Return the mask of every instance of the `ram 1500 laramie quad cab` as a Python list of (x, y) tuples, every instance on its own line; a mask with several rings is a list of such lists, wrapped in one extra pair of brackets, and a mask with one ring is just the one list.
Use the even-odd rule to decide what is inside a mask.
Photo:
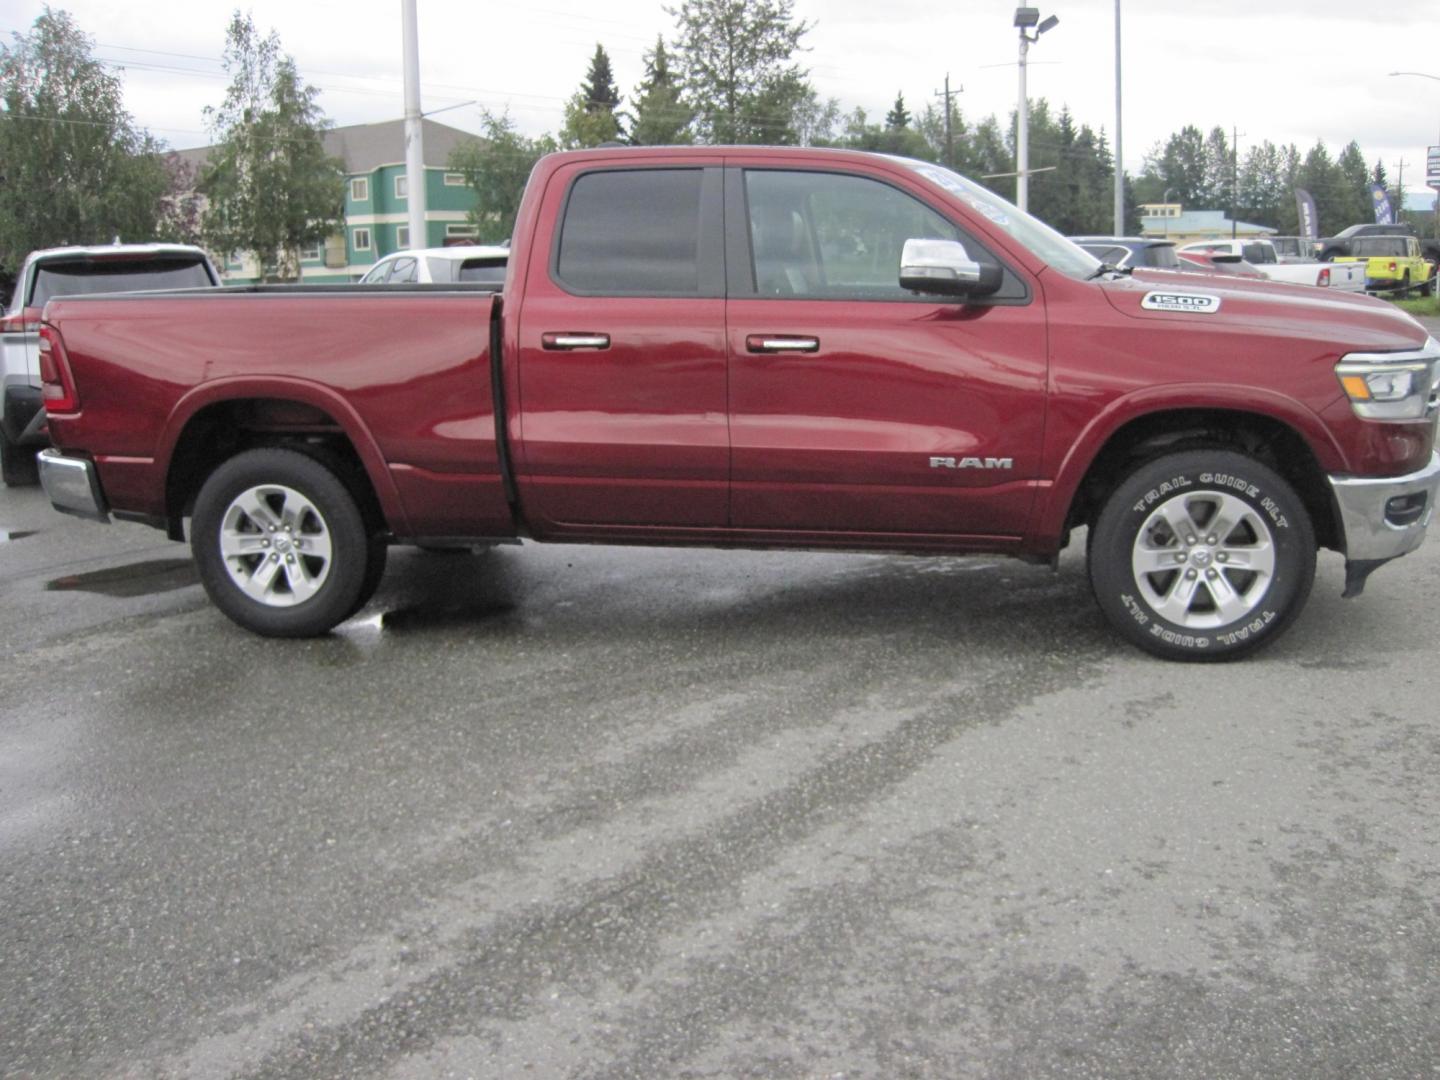
[(1322, 546), (1344, 553), (1349, 595), (1378, 567), (1422, 543), (1440, 476), (1434, 445), (1439, 347), (1413, 319), (1372, 298), (1169, 271), (1115, 272), (987, 190), (935, 164), (814, 148), (605, 148), (546, 156), (535, 168), (522, 199), (502, 292), (431, 286), (254, 289), (52, 301), (45, 311), (41, 361), (53, 448), (41, 456), (42, 479), (56, 508), (85, 516), (146, 521), (190, 542), (208, 595), (235, 622), (265, 635), (314, 635), (350, 617), (377, 587), (389, 544), (453, 545), (525, 536), (539, 541), (891, 551), (935, 555), (987, 552), (1051, 562), (1077, 527), (1088, 527), (1088, 570), (1099, 607), (1122, 636), (1160, 656), (1189, 659), (1237, 657), (1271, 641), (1302, 612)]

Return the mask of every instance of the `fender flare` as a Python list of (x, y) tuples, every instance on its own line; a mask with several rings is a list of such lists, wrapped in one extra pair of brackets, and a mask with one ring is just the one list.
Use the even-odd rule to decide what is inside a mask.
[(1323, 470), (1342, 470), (1346, 457), (1326, 425), (1314, 411), (1287, 395), (1251, 386), (1203, 384), (1167, 384), (1163, 386), (1145, 387), (1111, 401), (1089, 421), (1065, 452), (1048, 489), (1036, 506), (1032, 540), (1039, 542), (1059, 537), (1079, 488), (1100, 453), (1122, 427), (1147, 416), (1168, 412), (1216, 411), (1250, 415), (1278, 423), (1294, 431), (1306, 444)]
[(198, 385), (180, 399), (171, 410), (157, 448), (156, 463), (162, 476), (169, 477), (174, 452), (182, 434), (193, 417), (207, 407), (228, 402), (262, 398), (294, 401), (319, 409), (334, 419), (354, 447), (392, 530), (401, 534), (409, 528), (402, 501), (381, 450), (361, 417), (344, 397), (326, 386), (306, 380), (287, 376), (245, 376), (221, 377)]

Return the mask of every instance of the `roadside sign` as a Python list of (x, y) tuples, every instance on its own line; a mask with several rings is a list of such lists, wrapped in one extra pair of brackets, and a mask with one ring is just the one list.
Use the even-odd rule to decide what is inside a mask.
[(1428, 186), (1440, 190), (1440, 146), (1430, 146), (1427, 152), (1427, 159), (1426, 182)]

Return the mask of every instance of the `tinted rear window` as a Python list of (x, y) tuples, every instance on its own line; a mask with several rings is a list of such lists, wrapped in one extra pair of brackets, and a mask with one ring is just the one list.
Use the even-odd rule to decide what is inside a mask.
[(566, 206), (556, 264), (556, 278), (575, 292), (605, 295), (698, 296), (702, 170), (695, 169), (609, 171), (586, 174), (574, 183)]
[(1354, 241), (1353, 250), (1357, 256), (1374, 257), (1403, 256), (1407, 254), (1407, 245), (1404, 238), (1394, 237), (1363, 238)]
[(147, 259), (130, 262), (118, 260), (91, 260), (75, 262), (47, 262), (38, 268), (29, 306), (42, 307), (50, 299), (56, 297), (102, 293), (204, 287), (213, 285), (203, 261), (189, 256), (163, 259)]
[(1180, 267), (1180, 261), (1173, 246), (1167, 245), (1159, 245), (1146, 248), (1144, 252), (1143, 265), (1150, 267), (1168, 269), (1174, 269)]
[(467, 259), (461, 264), (457, 279), (462, 282), (475, 282), (489, 284), (503, 284), (506, 277), (507, 259), (502, 257)]

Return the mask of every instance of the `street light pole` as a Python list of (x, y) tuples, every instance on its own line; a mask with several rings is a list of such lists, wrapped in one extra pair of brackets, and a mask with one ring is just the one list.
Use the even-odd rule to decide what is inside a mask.
[(428, 246), (426, 234), (426, 195), (418, 49), (417, 0), (402, 0), (402, 35), (404, 54), (404, 97), (405, 113), (404, 128), (406, 159), (407, 197), (409, 242), (406, 247), (412, 250)]
[[(1019, 31), (1019, 99), (1017, 113), (1017, 195), (1016, 204), (1021, 211), (1027, 211), (1028, 195), (1028, 98), (1026, 79), (1026, 65), (1029, 44), (1039, 40), (1040, 36), (1058, 24), (1058, 17), (1052, 15), (1041, 21), (1037, 8), (1023, 6), (1016, 9), (1013, 24)], [(1027, 29), (1034, 27), (1034, 36), (1027, 35)]]
[(1121, 0), (1115, 0), (1115, 112), (1114, 185), (1114, 213), (1113, 228), (1116, 237), (1125, 235), (1124, 175), (1122, 137), (1121, 4)]
[(1021, 28), (1019, 48), (1019, 89), (1017, 131), (1017, 206), (1023, 212), (1027, 212), (1028, 196), (1028, 102), (1026, 68), (1027, 54), (1030, 40)]

